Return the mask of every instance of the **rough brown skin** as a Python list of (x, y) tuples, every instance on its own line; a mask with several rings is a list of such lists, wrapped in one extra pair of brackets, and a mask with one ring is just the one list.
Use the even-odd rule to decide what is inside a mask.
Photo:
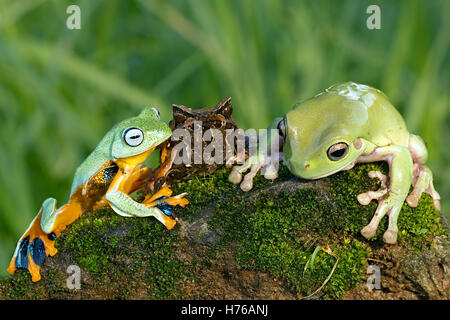
[[(194, 122), (201, 122), (202, 126), (202, 134), (209, 129), (215, 129), (220, 130), (224, 139), (223, 144), (224, 148), (223, 152), (224, 156), (226, 143), (225, 138), (227, 129), (239, 129), (234, 120), (231, 116), (232, 112), (231, 97), (221, 101), (213, 108), (192, 109), (182, 105), (173, 104), (173, 119), (169, 124), (172, 131), (179, 129), (184, 129), (189, 131), (192, 138), (191, 147), (194, 151)], [(153, 192), (157, 191), (164, 186), (169, 186), (179, 181), (185, 180), (193, 177), (212, 173), (222, 165), (218, 164), (192, 164), (190, 167), (183, 164), (174, 164), (173, 161), (176, 154), (173, 149), (179, 142), (169, 140), (168, 140), (158, 147), (161, 151), (161, 165), (152, 173), (148, 179), (147, 187), (148, 191)], [(203, 140), (201, 142), (202, 150), (210, 143)]]

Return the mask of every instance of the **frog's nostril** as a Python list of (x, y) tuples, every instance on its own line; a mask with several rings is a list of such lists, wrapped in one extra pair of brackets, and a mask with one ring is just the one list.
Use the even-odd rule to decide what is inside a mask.
[(310, 164), (306, 163), (304, 166), (305, 169), (308, 169), (310, 166)]

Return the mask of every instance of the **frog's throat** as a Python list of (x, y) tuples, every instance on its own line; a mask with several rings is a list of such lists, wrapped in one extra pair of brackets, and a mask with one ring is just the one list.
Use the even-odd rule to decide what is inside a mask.
[(157, 147), (154, 147), (144, 152), (134, 156), (126, 158), (117, 159), (114, 161), (120, 169), (126, 172), (127, 172), (133, 169), (147, 160), (147, 159), (150, 155), (156, 148)]
[(345, 167), (339, 168), (328, 173), (322, 175), (309, 178), (307, 179), (311, 180), (315, 180), (327, 177), (345, 169), (348, 166), (343, 166)]

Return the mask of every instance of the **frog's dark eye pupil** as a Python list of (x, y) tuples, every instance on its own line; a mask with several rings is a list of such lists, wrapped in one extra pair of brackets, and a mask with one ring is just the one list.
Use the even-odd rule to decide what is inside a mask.
[(328, 158), (333, 161), (336, 161), (341, 159), (347, 155), (349, 149), (347, 144), (343, 142), (341, 142), (333, 145), (328, 149), (327, 154)]
[(340, 157), (345, 153), (345, 149), (340, 149), (338, 150), (333, 152), (330, 154), (334, 157)]

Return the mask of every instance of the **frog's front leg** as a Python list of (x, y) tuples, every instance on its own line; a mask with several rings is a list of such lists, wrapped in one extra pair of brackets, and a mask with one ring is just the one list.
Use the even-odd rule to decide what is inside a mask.
[(123, 189), (124, 193), (129, 194), (141, 188), (145, 185), (146, 181), (150, 175), (152, 171), (150, 167), (144, 164), (143, 164), (136, 166), (131, 172), (126, 180), (126, 182), (123, 186)]
[(413, 163), (411, 155), (408, 148), (400, 145), (392, 145), (384, 147), (376, 147), (370, 154), (361, 156), (357, 162), (363, 162), (386, 161), (389, 165), (389, 180), (378, 172), (370, 172), (369, 176), (378, 178), (383, 182), (380, 190), (374, 192), (370, 191), (359, 195), (358, 200), (361, 204), (366, 205), (373, 199), (378, 200), (378, 207), (372, 219), (368, 225), (361, 230), (361, 234), (367, 238), (372, 238), (375, 234), (381, 219), (387, 214), (389, 217), (389, 223), (388, 228), (383, 237), (384, 241), (391, 244), (396, 243), (398, 230), (397, 223), (397, 219), (406, 197), (407, 197), (412, 179)]
[(148, 198), (142, 204), (135, 201), (127, 194), (130, 190), (130, 186), (136, 183), (130, 183), (130, 179), (134, 181), (133, 172), (135, 172), (135, 166), (132, 159), (117, 161), (118, 166), (120, 168), (110, 186), (105, 196), (105, 198), (109, 203), (113, 210), (120, 215), (129, 217), (133, 216), (138, 217), (144, 217), (153, 216), (166, 226), (168, 229), (172, 229), (176, 223), (176, 220), (170, 217), (167, 213), (171, 213), (164, 205), (160, 205), (160, 202), (168, 203), (168, 205), (178, 205), (183, 206), (188, 204), (188, 199), (181, 199), (185, 194), (175, 197), (169, 198), (171, 192), (170, 188), (170, 194), (167, 194), (167, 188), (163, 188), (161, 197), (167, 197), (154, 204), (152, 198), (149, 204)]

